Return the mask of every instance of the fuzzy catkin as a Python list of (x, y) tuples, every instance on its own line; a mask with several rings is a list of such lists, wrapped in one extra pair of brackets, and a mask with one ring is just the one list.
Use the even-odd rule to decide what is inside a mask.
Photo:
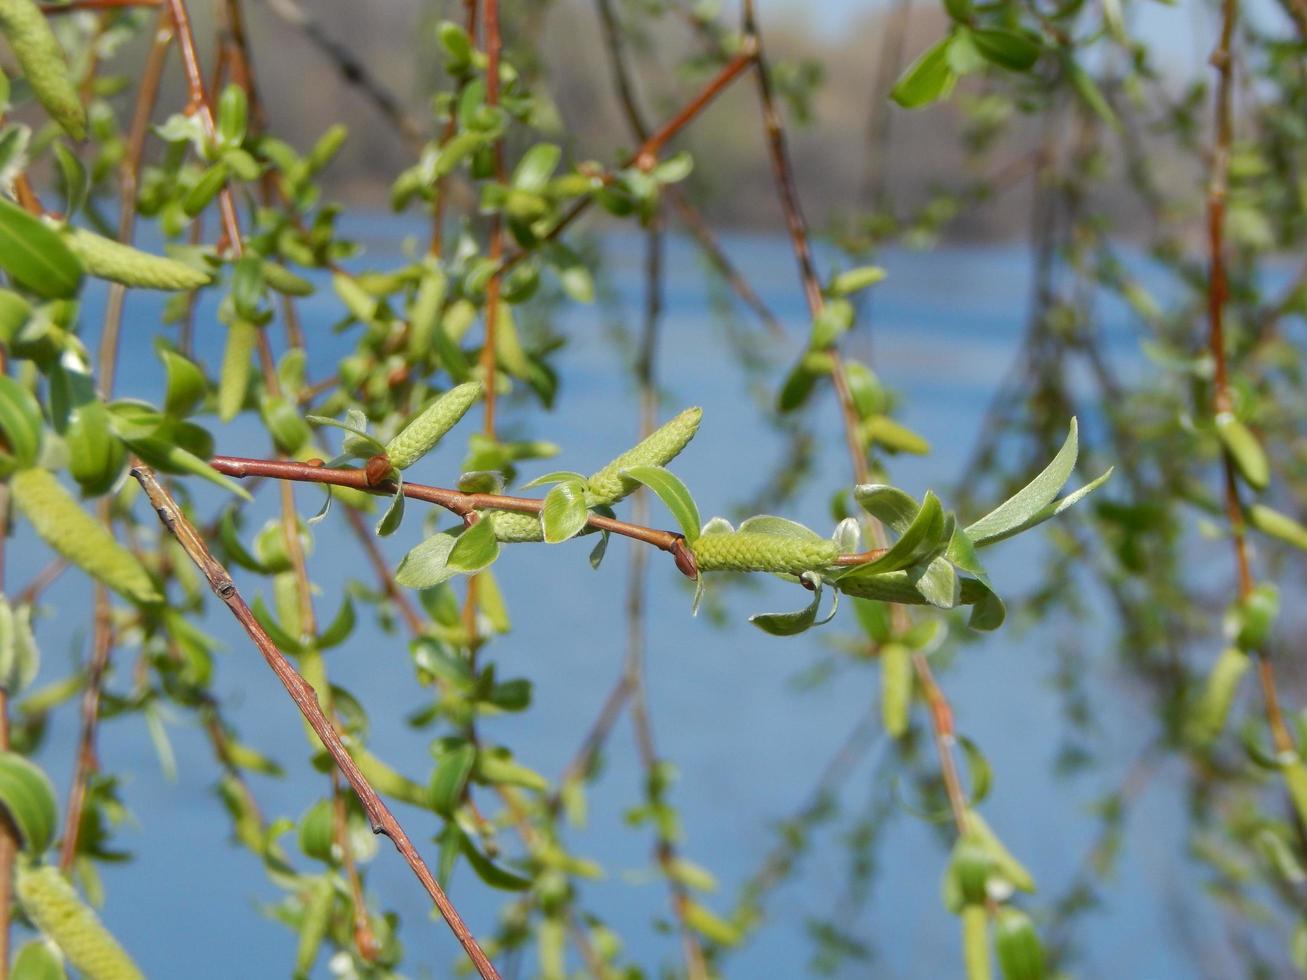
[(32, 0), (0, 0), (0, 27), (34, 94), (51, 117), (74, 139), (84, 139), (86, 131), (86, 115), (84, 106), (70, 73), (64, 53), (39, 6)]
[(696, 406), (685, 410), (656, 430), (634, 447), (616, 458), (587, 479), (587, 506), (610, 505), (624, 498), (640, 486), (638, 481), (621, 475), (624, 469), (641, 465), (664, 466), (678, 455), (695, 435), (702, 417), (702, 409)]
[(21, 871), (17, 877), (17, 891), (27, 914), (39, 929), (56, 944), (81, 975), (89, 980), (140, 980), (144, 976), (129, 956), (105, 928), (92, 909), (83, 902), (55, 866), (43, 866), (37, 869)]
[(747, 531), (710, 533), (700, 536), (690, 545), (700, 571), (757, 571), (796, 574), (825, 567), (839, 555), (839, 547), (834, 541), (820, 538), (801, 538)]
[(134, 554), (119, 544), (105, 527), (82, 509), (51, 472), (39, 467), (18, 472), (11, 479), (10, 487), (16, 507), (26, 517), (40, 537), (59, 554), (110, 588), (137, 602), (157, 602), (161, 598), (146, 570)]
[(480, 395), (483, 386), (478, 382), (469, 382), (457, 386), (444, 393), (409, 423), (386, 445), (385, 450), (391, 464), (396, 470), (402, 470), (416, 462), (434, 447), (438, 442), (464, 415)]
[(501, 542), (511, 543), (540, 542), (544, 540), (542, 523), (539, 515), (499, 510), (487, 510), (480, 512), (482, 517), (491, 520), (496, 539)]
[(209, 283), (212, 279), (208, 273), (174, 259), (145, 252), (80, 228), (68, 228), (64, 235), (64, 241), (91, 275), (130, 287), (171, 291), (194, 290)]

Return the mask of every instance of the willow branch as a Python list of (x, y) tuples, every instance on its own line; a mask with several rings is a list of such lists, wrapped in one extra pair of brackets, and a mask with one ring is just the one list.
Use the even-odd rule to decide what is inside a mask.
[[(772, 170), (810, 313), (814, 320), (822, 310), (824, 301), (811, 250), (806, 222), (803, 215), (784, 131), (773, 95), (769, 67), (758, 29), (753, 0), (743, 0), (743, 27), (746, 38), (752, 38), (756, 64), (755, 76)], [(950, 704), (934, 678), (927, 659), (921, 651), (914, 651), (912, 662), (928, 708), (945, 788), (958, 831), (964, 833), (967, 825), (966, 802), (953, 753), (956, 737)], [(832, 359), (831, 377), (838, 399), (844, 431), (856, 482), (869, 483), (869, 467), (858, 429), (858, 416), (838, 349), (832, 344), (829, 349)], [(906, 626), (907, 615), (902, 606), (894, 605), (892, 609), (897, 625)], [(884, 528), (874, 524), (878, 544), (884, 544)]]
[[(495, 436), (496, 380), (497, 356), (496, 332), (500, 310), (502, 269), (496, 269), (487, 283), (486, 294), (484, 341), (479, 362), (484, 376), (484, 431), (492, 440)], [(484, 0), (485, 45), (487, 58), (486, 77), (486, 104), (493, 109), (499, 104), (500, 70), (502, 47), (498, 0)], [(503, 256), (503, 216), (497, 209), (490, 217), (489, 259), (498, 266)], [(500, 184), (506, 183), (503, 137), (495, 137), (492, 148), (496, 178)]]
[[(1223, 0), (1220, 40), (1211, 60), (1218, 76), (1215, 104), (1215, 136), (1207, 194), (1207, 224), (1209, 259), (1208, 296), (1208, 348), (1213, 361), (1213, 413), (1218, 416), (1232, 411), (1233, 403), (1230, 391), (1223, 315), (1229, 292), (1224, 243), (1225, 209), (1229, 160), (1233, 136), (1232, 92), (1233, 88), (1232, 40), (1237, 16), (1237, 0)], [(1224, 503), (1231, 530), (1240, 602), (1247, 601), (1254, 589), (1236, 467), (1232, 456), (1227, 448), (1223, 453)], [(1270, 728), (1277, 750), (1282, 753), (1294, 751), (1294, 741), (1282, 715), (1272, 663), (1264, 650), (1258, 650), (1258, 669)]]
[(130, 472), (141, 485), (165, 528), (172, 534), (257, 647), (356, 794), (375, 833), (387, 836), (409, 865), (484, 980), (498, 980), (499, 975), (383, 800), (379, 797), (351, 757), (336, 730), (322, 708), (313, 689), (267, 635), (240, 594), (226, 568), (212, 555), (201, 536), (148, 467), (136, 464)]

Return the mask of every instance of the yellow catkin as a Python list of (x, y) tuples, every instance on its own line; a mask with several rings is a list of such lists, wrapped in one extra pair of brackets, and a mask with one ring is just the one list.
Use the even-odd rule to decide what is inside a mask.
[(34, 870), (22, 870), (17, 877), (17, 891), (27, 914), (40, 931), (56, 944), (72, 964), (86, 980), (138, 980), (144, 976), (129, 956), (105, 928), (92, 909), (83, 902), (57, 869), (51, 866), (43, 866)]
[(38, 468), (17, 472), (11, 479), (10, 487), (15, 504), (43, 540), (59, 554), (110, 588), (137, 602), (157, 602), (161, 598), (145, 568), (133, 554), (117, 542), (105, 527), (84, 511), (50, 471)]
[(122, 284), (128, 287), (172, 291), (194, 290), (211, 282), (211, 276), (206, 272), (174, 259), (145, 252), (79, 228), (70, 228), (65, 231), (64, 239), (69, 248), (82, 262), (88, 272), (93, 276)]
[(86, 132), (86, 113), (63, 52), (39, 6), (32, 0), (0, 0), (0, 26), (34, 94), (52, 118), (74, 139), (83, 139)]

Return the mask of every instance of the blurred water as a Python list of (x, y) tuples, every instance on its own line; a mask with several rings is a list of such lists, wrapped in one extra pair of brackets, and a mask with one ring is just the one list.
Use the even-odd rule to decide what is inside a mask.
[[(672, 795), (684, 818), (684, 854), (716, 872), (723, 888), (709, 903), (722, 910), (774, 841), (773, 824), (802, 805), (820, 769), (877, 696), (873, 670), (848, 670), (834, 683), (798, 694), (791, 683), (851, 619), (791, 641), (766, 637), (744, 622), (751, 612), (794, 607), (794, 591), (775, 582), (728, 595), (726, 627), (689, 617), (689, 595), (669, 563), (654, 560), (649, 605), (648, 690), (659, 748), (681, 771)], [(101, 757), (107, 770), (127, 774), (122, 795), (138, 821), (116, 835), (134, 863), (105, 867), (107, 921), (151, 976), (286, 977), (294, 955), (294, 937), (259, 914), (257, 904), (277, 897), (254, 857), (229, 843), (227, 819), (211, 795), (215, 771), (200, 732), (182, 719), (170, 727), (180, 763), (177, 782), (165, 781), (141, 722), (108, 720), (102, 728)], [(1097, 770), (1073, 780), (1057, 779), (1052, 769), (1062, 721), (1050, 681), (1059, 634), (1086, 624), (1051, 623), (1019, 633), (1009, 628), (978, 640), (942, 676), (963, 730), (983, 745), (997, 776), (985, 814), (1037, 877), (1043, 898), (1055, 897), (1079, 873), (1095, 829), (1085, 806), (1118, 783), (1152, 733), (1146, 707), (1118, 682), (1105, 627), (1083, 671), (1100, 707)], [(875, 291), (873, 356), (877, 372), (904, 395), (903, 420), (932, 441), (933, 455), (894, 462), (895, 481), (914, 494), (950, 486), (975, 439), (986, 406), (1018, 350), (1029, 286), (1028, 259), (1019, 247), (890, 254), (890, 278)], [(492, 649), (502, 676), (527, 676), (535, 682), (535, 705), (523, 715), (485, 720), (483, 737), (511, 746), (526, 764), (551, 775), (562, 771), (618, 674), (623, 656), (624, 542), (615, 541), (602, 571), (590, 571), (587, 545), (509, 548), (497, 566), (516, 629)], [(675, 467), (694, 490), (704, 516), (723, 512), (759, 488), (780, 449), (780, 438), (757, 421), (750, 384), (734, 364), (695, 253), (683, 243), (671, 242), (661, 370), (666, 415), (691, 403), (706, 408), (702, 432)], [(1164, 767), (1128, 818), (1125, 856), (1105, 904), (1080, 922), (1084, 976), (1184, 977), (1195, 975), (1195, 942), (1220, 924), (1198, 899), (1199, 880), (1185, 859), (1179, 782)], [(876, 961), (846, 970), (848, 976), (958, 976), (958, 928), (938, 899), (945, 851), (935, 830), (901, 807), (886, 830), (871, 900), (846, 925), (875, 946)], [(611, 876), (585, 890), (585, 900), (626, 938), (631, 956), (651, 970), (677, 957), (676, 943), (650, 924), (667, 910), (666, 890), (649, 872), (650, 832), (627, 826), (622, 814), (641, 799), (641, 775), (628, 724), (621, 723), (591, 800), (589, 828), (571, 834), (576, 851), (602, 861)], [(553, 415), (509, 411), (509, 429), (561, 442), (563, 455), (524, 471), (594, 468), (634, 441), (636, 396), (598, 310), (568, 308), (554, 324), (570, 341), (557, 360), (563, 385)], [(217, 666), (217, 688), (244, 740), (271, 752), (289, 771), (285, 779), (252, 778), (265, 813), (298, 815), (325, 791), (325, 778), (308, 767), (298, 716), (253, 649), (224, 614), (206, 624), (230, 647)], [(731, 977), (791, 977), (809, 972), (805, 920), (838, 915), (848, 858), (842, 819), (821, 832), (798, 877), (770, 896), (766, 929), (726, 965)], [(407, 728), (403, 717), (429, 699), (415, 684), (404, 640), (383, 635), (363, 617), (353, 641), (327, 655), (332, 678), (356, 694), (370, 713), (376, 753), (415, 775), (429, 766), (428, 737)], [(385, 842), (369, 873), (369, 886), (401, 914), (410, 975), (447, 976), (457, 948), (444, 926), (430, 921), (422, 891)], [(788, 365), (807, 327), (788, 245), (779, 238), (738, 237), (725, 244), (788, 328), (786, 343), (755, 348)], [(788, 516), (828, 530), (828, 493), (849, 480), (835, 409), (828, 397), (819, 406), (818, 474)], [(157, 398), (162, 370), (150, 348), (160, 303), (133, 295), (128, 303), (120, 394)], [(61, 671), (87, 630), (90, 590), (69, 574), (47, 596), (60, 615), (38, 624), (48, 672)], [(362, 575), (357, 545), (334, 517), (318, 530), (311, 568), (328, 616), (347, 576)], [(602, 239), (613, 287), (633, 324), (639, 319), (641, 243), (637, 237)], [(329, 373), (349, 341), (330, 332), (335, 303), (327, 292), (302, 304), (316, 379)], [(501, 899), (460, 868), (451, 895), (475, 929), (488, 932)], [(1020, 588), (1037, 572), (1038, 543), (1002, 545), (991, 568), (999, 587)], [(71, 708), (56, 715), (42, 760), (65, 792), (77, 723)], [(351, 226), (379, 266), (394, 257), (407, 227), (380, 218)], [(1108, 308), (1107, 337), (1123, 371), (1137, 371), (1136, 342), (1119, 309)], [(265, 440), (251, 424), (239, 422), (216, 430), (220, 453), (258, 453)], [(418, 481), (447, 482), (456, 473), (462, 446), (451, 443), (410, 472)], [(45, 559), (29, 535), (18, 533), (9, 581), (18, 584)], [(223, 332), (206, 307), (198, 318), (198, 354), (212, 366), (219, 360)], [(401, 805), (396, 812), (429, 857), (435, 820)], [(411, 507), (406, 525), (385, 547), (394, 560), (420, 538), (421, 512)], [(874, 788), (865, 764), (842, 795), (854, 814), (864, 807)], [(317, 510), (318, 491), (299, 489), (302, 511)], [(103, 296), (91, 293), (86, 323), (97, 321)], [(1220, 949), (1204, 965), (1221, 973)], [(238, 573), (251, 599), (257, 583)], [(1099, 596), (1084, 599), (1108, 616)]]

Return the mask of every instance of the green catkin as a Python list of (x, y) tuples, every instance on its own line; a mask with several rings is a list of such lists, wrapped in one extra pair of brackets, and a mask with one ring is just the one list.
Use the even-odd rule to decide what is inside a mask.
[(137, 602), (158, 602), (161, 598), (145, 568), (133, 554), (117, 542), (106, 528), (82, 509), (51, 472), (37, 467), (16, 473), (11, 480), (10, 487), (15, 504), (43, 540), (59, 554), (110, 588)]
[(898, 738), (905, 734), (909, 727), (911, 699), (913, 690), (912, 657), (910, 648), (898, 643), (886, 643), (880, 649), (882, 719), (885, 730), (891, 737)]
[(83, 977), (89, 980), (137, 980), (144, 975), (114, 938), (105, 928), (91, 908), (82, 902), (72, 887), (54, 866), (43, 866), (34, 870), (22, 870), (17, 877), (17, 892), (29, 917), (42, 933), (54, 942)]
[(540, 542), (544, 540), (542, 524), (539, 515), (498, 510), (488, 510), (481, 512), (481, 517), (491, 519), (497, 541), (508, 543)]
[(91, 275), (130, 287), (172, 291), (193, 290), (208, 284), (212, 279), (208, 273), (175, 259), (151, 254), (120, 243), (80, 228), (67, 228), (63, 238), (69, 248), (82, 262)]
[(816, 538), (796, 538), (760, 532), (741, 531), (703, 534), (690, 545), (700, 571), (753, 571), (798, 574), (828, 566), (839, 554), (839, 546), (832, 540)]
[(610, 505), (626, 497), (641, 485), (638, 481), (622, 476), (622, 470), (639, 465), (664, 466), (677, 456), (696, 434), (702, 415), (702, 409), (697, 406), (685, 410), (656, 430), (634, 447), (621, 455), (590, 476), (587, 482), (587, 506)]
[(86, 112), (75, 84), (72, 79), (64, 53), (40, 8), (33, 0), (0, 0), (0, 27), (34, 94), (51, 117), (74, 139), (84, 139), (86, 131)]
[(393, 467), (401, 471), (416, 462), (432, 449), (445, 434), (459, 421), (481, 394), (482, 387), (479, 382), (469, 382), (455, 387), (444, 393), (408, 424), (387, 444), (385, 451)]
[(316, 960), (329, 925), (334, 895), (334, 891), (330, 879), (325, 876), (319, 879), (306, 902), (300, 929), (294, 974), (296, 978), (308, 977)]
[(1200, 747), (1206, 746), (1219, 736), (1225, 727), (1231, 706), (1241, 680), (1251, 665), (1249, 654), (1232, 646), (1224, 649), (1208, 677), (1202, 693), (1191, 713), (1185, 733), (1192, 743)]
[(257, 344), (259, 327), (246, 319), (236, 319), (229, 325), (217, 393), (217, 408), (219, 419), (224, 422), (229, 422), (239, 414), (244, 404), (251, 374), (251, 357)]

